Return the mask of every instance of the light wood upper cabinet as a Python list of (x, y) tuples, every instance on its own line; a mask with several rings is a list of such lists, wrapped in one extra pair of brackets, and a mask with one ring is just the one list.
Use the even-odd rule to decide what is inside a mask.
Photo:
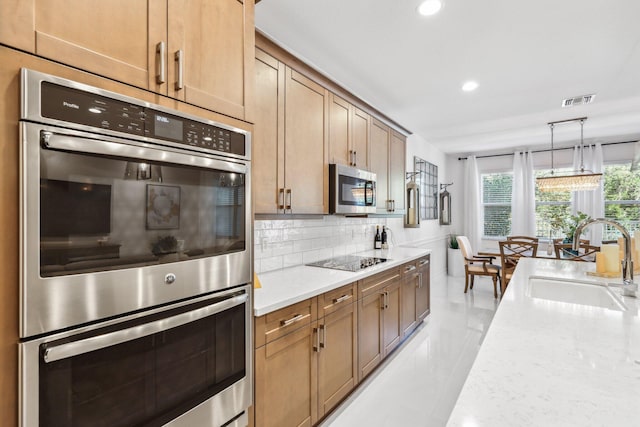
[(369, 131), (370, 121), (369, 115), (333, 93), (330, 93), (329, 104), (329, 131), (330, 163), (346, 165), (366, 170), (368, 166)]
[(206, 108), (224, 113), (236, 118), (247, 119), (247, 111), (253, 86), (254, 40), (254, 6), (252, 1), (227, 0), (168, 0), (168, 68), (169, 96)]
[(377, 211), (383, 213), (387, 213), (391, 206), (389, 201), (388, 192), (388, 178), (389, 156), (388, 149), (391, 131), (389, 127), (375, 119), (371, 120), (370, 147), (370, 168), (372, 172), (376, 173), (377, 185)]
[(394, 213), (405, 214), (405, 208), (406, 182), (405, 163), (406, 137), (397, 132), (392, 130), (390, 135), (389, 152), (389, 181), (388, 185), (389, 199), (392, 200), (392, 209)]
[(329, 143), (330, 151), (329, 158), (331, 163), (353, 166), (353, 151), (351, 147), (352, 110), (353, 108), (351, 104), (331, 92), (329, 98)]
[(258, 213), (274, 214), (284, 210), (279, 204), (285, 204), (279, 200), (279, 189), (284, 187), (284, 87), (285, 65), (260, 50), (256, 50), (255, 72), (256, 76), (255, 89), (255, 120), (252, 144), (253, 151), (252, 174), (253, 195), (254, 199), (254, 211)]
[(371, 118), (367, 113), (357, 108), (353, 108), (352, 113), (352, 141), (351, 145), (353, 152), (353, 156), (354, 162), (352, 166), (362, 169), (369, 170), (369, 150), (370, 126)]
[(287, 67), (285, 73), (285, 183), (284, 189), (285, 195), (285, 208), (289, 213), (300, 214), (319, 214), (328, 213), (328, 132), (327, 112), (328, 108), (328, 91), (324, 88), (301, 74)]
[[(244, 120), (250, 115), (248, 102), (253, 85), (254, 37), (254, 3), (235, 0), (113, 0), (102, 2), (79, 0), (3, 0), (0, 4), (0, 16), (6, 17), (0, 27), (0, 42), (84, 70), (164, 95), (168, 95), (223, 114)], [(179, 79), (178, 69), (182, 69), (182, 80)]]
[(253, 138), (253, 178), (254, 212), (264, 214), (284, 213), (305, 214), (328, 214), (328, 118), (328, 92), (321, 86), (286, 66), (261, 50), (256, 50), (255, 85), (255, 124)]
[(405, 154), (406, 138), (383, 123), (373, 118), (371, 122), (370, 147), (370, 160), (371, 170), (377, 174), (377, 213), (385, 213), (405, 214)]

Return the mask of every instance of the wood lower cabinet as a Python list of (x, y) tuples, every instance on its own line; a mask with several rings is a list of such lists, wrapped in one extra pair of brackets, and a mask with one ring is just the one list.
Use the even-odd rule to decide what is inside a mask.
[(424, 320), (430, 313), (430, 256), (428, 255), (417, 260), (417, 266), (419, 271), (420, 279), (419, 285), (416, 290), (416, 314), (418, 321)]
[(256, 82), (255, 128), (253, 138), (253, 192), (255, 199), (255, 212), (262, 214), (286, 213), (291, 214), (328, 214), (328, 119), (328, 91), (321, 86), (263, 52), (256, 50)]
[(315, 323), (300, 328), (255, 350), (255, 425), (264, 427), (311, 426), (317, 421), (317, 353), (314, 349), (316, 341)]
[(400, 344), (401, 337), (400, 326), (400, 310), (401, 302), (400, 295), (401, 277), (399, 268), (393, 268), (365, 279), (359, 282), (358, 321), (358, 351), (359, 359), (358, 366), (359, 380), (362, 381), (383, 359), (389, 353)]
[(418, 318), (417, 313), (417, 290), (420, 285), (420, 276), (419, 271), (414, 262), (403, 267), (402, 294), (402, 304), (401, 327), (403, 338), (409, 335), (414, 330), (417, 325)]
[(255, 426), (263, 427), (311, 426), (327, 414), (354, 389), (358, 382), (357, 367), (357, 310), (354, 283), (257, 318), (255, 330)]
[(255, 425), (264, 427), (311, 426), (317, 421), (318, 360), (317, 309), (316, 298), (312, 298), (259, 317), (255, 319)]
[(319, 344), (318, 359), (318, 414), (320, 418), (327, 414), (354, 389), (358, 382), (357, 359), (357, 306), (355, 300), (351, 299), (345, 306), (327, 315), (318, 321)]
[(112, 0), (105, 2), (92, 2), (84, 0), (3, 0), (0, 4), (0, 16), (7, 17), (0, 28), (0, 42), (84, 70), (161, 94), (166, 95), (243, 120), (248, 120), (252, 92), (255, 37), (253, 1), (224, 0)]

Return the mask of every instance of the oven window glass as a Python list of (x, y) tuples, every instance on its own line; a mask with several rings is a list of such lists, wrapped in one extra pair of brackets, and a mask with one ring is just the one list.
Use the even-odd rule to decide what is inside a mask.
[(338, 179), (339, 197), (339, 204), (343, 205), (360, 206), (367, 206), (373, 204), (373, 182), (344, 175), (339, 175)]
[(148, 265), (192, 259), (245, 250), (246, 218), (245, 178), (243, 174), (164, 163), (143, 162), (124, 159), (41, 149), (40, 210), (40, 272), (43, 277)]
[(87, 426), (102, 427), (161, 426), (208, 399), (244, 377), (246, 358), (245, 349), (246, 331), (245, 316), (246, 304), (241, 304), (222, 312), (191, 323), (131, 341), (83, 354), (48, 363), (41, 358), (39, 379), (40, 391), (39, 425), (45, 427)]

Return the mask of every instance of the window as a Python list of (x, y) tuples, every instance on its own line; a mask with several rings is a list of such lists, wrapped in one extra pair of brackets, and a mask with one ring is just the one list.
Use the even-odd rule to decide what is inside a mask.
[[(568, 218), (571, 214), (571, 192), (540, 192), (536, 186), (535, 194), (536, 206), (536, 236), (540, 237), (561, 238), (565, 237), (563, 231), (558, 224), (559, 219)], [(549, 176), (552, 170), (536, 170), (535, 173), (536, 178), (542, 176)], [(569, 168), (562, 169), (553, 169), (557, 173), (568, 173), (574, 169)]]
[(484, 217), (484, 221), (483, 225), (485, 237), (504, 237), (510, 234), (511, 226), (511, 203), (513, 174), (509, 172), (507, 173), (500, 173), (482, 174), (482, 202)]
[[(605, 166), (604, 171), (604, 188), (605, 210), (605, 218), (616, 220), (620, 222), (625, 228), (631, 232), (640, 229), (640, 170), (630, 171), (630, 163), (625, 164), (614, 164)], [(613, 227), (606, 226), (603, 233), (603, 240), (614, 240), (620, 237), (620, 233)]]

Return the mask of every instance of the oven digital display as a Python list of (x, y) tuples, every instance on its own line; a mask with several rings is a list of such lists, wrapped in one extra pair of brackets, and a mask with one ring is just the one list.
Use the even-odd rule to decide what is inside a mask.
[(165, 116), (157, 114), (155, 114), (155, 119), (154, 134), (159, 137), (168, 138), (179, 141), (182, 141), (183, 137), (183, 122), (179, 120)]

